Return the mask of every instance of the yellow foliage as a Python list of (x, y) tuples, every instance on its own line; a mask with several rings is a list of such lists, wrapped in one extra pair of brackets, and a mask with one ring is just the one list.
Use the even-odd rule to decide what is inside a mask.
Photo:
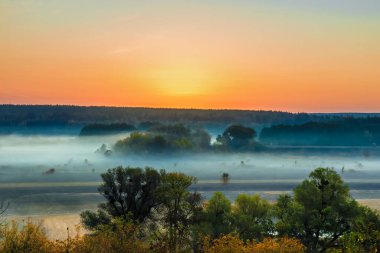
[(254, 243), (249, 241), (245, 243), (236, 235), (228, 234), (214, 240), (210, 243), (209, 239), (207, 237), (204, 241), (204, 245), (203, 249), (205, 253), (303, 253), (305, 247), (296, 239), (284, 237), (279, 239), (267, 238), (259, 243)]
[(89, 235), (78, 239), (73, 243), (75, 243), (73, 252), (88, 253), (92, 252), (105, 253), (117, 253), (121, 252), (140, 253), (148, 252), (150, 247), (136, 236), (136, 226), (131, 224), (127, 224), (119, 223), (114, 225), (113, 229), (105, 228), (93, 235)]
[(276, 239), (270, 238), (265, 238), (262, 242), (255, 244), (251, 244), (247, 247), (251, 250), (248, 252), (261, 253), (303, 253), (305, 249), (304, 245), (301, 244), (299, 240), (293, 238), (289, 238), (285, 237), (283, 238)]
[(141, 240), (136, 237), (136, 226), (119, 222), (112, 224), (112, 227), (105, 227), (93, 235), (88, 235), (80, 237), (69, 238), (63, 241), (50, 241), (40, 226), (29, 221), (25, 224), (18, 224), (15, 222), (2, 226), (0, 230), (0, 252), (5, 253), (65, 253), (69, 252), (82, 253), (117, 253), (121, 252), (140, 253), (149, 252), (149, 246)]
[[(12, 222), (1, 227), (0, 232), (0, 252), (9, 253), (65, 253), (69, 252), (82, 253), (114, 253), (125, 252), (134, 253), (157, 252), (168, 252), (167, 247), (160, 247), (151, 249), (150, 245), (137, 236), (138, 232), (138, 227), (132, 224), (122, 222), (117, 220), (111, 224), (102, 228), (94, 234), (80, 237), (79, 235), (62, 241), (50, 241), (40, 226), (28, 221), (24, 224), (19, 224)], [(205, 237), (203, 248), (204, 253), (304, 253), (304, 247), (298, 240), (290, 238), (278, 238), (280, 239), (267, 238), (257, 244), (250, 241), (244, 242), (237, 235), (229, 234), (211, 241)]]
[(21, 226), (14, 221), (9, 224), (3, 225), (1, 226), (0, 235), (0, 252), (9, 253), (18, 252), (39, 253), (50, 252), (50, 243), (46, 236), (41, 229), (40, 225), (35, 225), (29, 220), (24, 224), (22, 226), (20, 230), (19, 226)]
[(237, 236), (232, 234), (227, 234), (229, 235), (224, 235), (216, 239), (214, 239), (210, 244), (209, 238), (206, 237), (204, 241), (203, 251), (206, 253), (248, 253), (247, 248), (244, 242)]

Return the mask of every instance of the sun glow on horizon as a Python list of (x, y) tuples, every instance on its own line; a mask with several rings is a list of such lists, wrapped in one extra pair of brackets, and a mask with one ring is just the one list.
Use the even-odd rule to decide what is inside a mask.
[(322, 0), (317, 2), (268, 0), (264, 1), (179, 1), (165, 0), (146, 3), (135, 1), (68, 0), (64, 1), (0, 1), (2, 25), (0, 29), (0, 103), (104, 105), (190, 108), (263, 109), (318, 112), (367, 111), (380, 111), (380, 1), (374, 0), (359, 1), (347, 0), (344, 4), (334, 1)]
[(151, 88), (161, 94), (173, 96), (196, 95), (205, 94), (209, 94), (212, 92), (213, 86), (217, 84), (216, 78), (213, 74), (208, 72), (204, 69), (202, 69), (195, 67), (177, 66), (173, 66), (175, 67), (170, 67), (150, 70), (146, 71), (142, 77)]

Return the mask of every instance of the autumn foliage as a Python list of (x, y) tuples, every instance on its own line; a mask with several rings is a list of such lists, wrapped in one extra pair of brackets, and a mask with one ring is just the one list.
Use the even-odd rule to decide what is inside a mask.
[(205, 239), (203, 250), (206, 253), (304, 253), (305, 247), (301, 244), (299, 240), (285, 237), (276, 239), (272, 238), (265, 238), (262, 242), (258, 242), (250, 241), (245, 242), (240, 239), (239, 236), (232, 234), (228, 234), (214, 240), (210, 242), (208, 238)]
[[(96, 234), (81, 236), (76, 236), (62, 241), (58, 240), (54, 241), (48, 239), (41, 226), (33, 223), (29, 221), (22, 225), (15, 222), (3, 226), (1, 230), (0, 251), (6, 253), (17, 252), (40, 253), (65, 253), (69, 252), (84, 253), (90, 253), (94, 252), (105, 253), (110, 253), (129, 252), (140, 253), (149, 252), (154, 253), (171, 251), (162, 247), (156, 247), (138, 237), (139, 228), (138, 226), (118, 220), (109, 226), (105, 226), (99, 230)], [(248, 241), (244, 243), (237, 235), (231, 234), (227, 234), (211, 241), (208, 237), (204, 237), (204, 245), (202, 251), (205, 253), (264, 253), (300, 253), (304, 252), (304, 247), (298, 240), (286, 237), (277, 239), (270, 238), (266, 238), (261, 242)]]

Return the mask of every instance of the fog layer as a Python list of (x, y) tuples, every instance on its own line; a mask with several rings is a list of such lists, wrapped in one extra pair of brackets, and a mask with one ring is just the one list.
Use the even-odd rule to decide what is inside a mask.
[[(234, 154), (226, 153), (191, 154), (156, 156), (140, 156), (132, 155), (118, 156), (112, 155), (108, 157), (95, 152), (103, 143), (110, 147), (118, 140), (127, 134), (97, 137), (51, 136), (21, 136), (13, 135), (0, 137), (0, 192), (1, 200), (10, 203), (8, 214), (28, 214), (75, 213), (88, 208), (94, 208), (103, 199), (97, 193), (97, 187), (100, 183), (100, 174), (110, 168), (117, 166), (137, 166), (142, 167), (149, 166), (159, 169), (183, 172), (198, 178), (198, 182), (192, 189), (200, 191), (206, 199), (215, 191), (222, 191), (232, 199), (240, 192), (257, 193), (272, 201), (279, 193), (291, 191), (294, 186), (307, 177), (310, 172), (317, 167), (334, 167), (350, 185), (352, 194), (359, 199), (380, 198), (380, 171), (378, 166), (380, 162), (379, 151), (375, 148), (364, 154), (362, 149), (340, 148), (333, 153), (330, 146), (328, 153), (318, 152), (309, 152), (307, 148), (302, 151), (243, 153)], [(228, 173), (230, 179), (227, 184), (222, 182), (221, 177), (223, 173)]]

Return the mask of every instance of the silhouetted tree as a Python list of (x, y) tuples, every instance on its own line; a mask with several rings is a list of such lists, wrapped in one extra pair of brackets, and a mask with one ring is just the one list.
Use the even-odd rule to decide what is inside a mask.
[(81, 216), (84, 225), (89, 228), (96, 228), (97, 225), (109, 221), (113, 217), (119, 217), (126, 220), (131, 219), (138, 222), (143, 222), (146, 218), (150, 216), (152, 208), (158, 205), (158, 201), (156, 197), (156, 191), (161, 181), (161, 174), (155, 170), (147, 167), (146, 169), (127, 167), (128, 168), (118, 167), (113, 169), (109, 169), (106, 173), (101, 174), (103, 183), (98, 189), (103, 196), (108, 201), (99, 205), (99, 209), (97, 213), (87, 211), (82, 213)]
[(218, 135), (217, 138), (217, 142), (218, 142), (223, 146), (233, 149), (239, 150), (240, 149), (249, 149), (251, 144), (252, 144), (253, 140), (256, 136), (256, 132), (254, 129), (240, 125), (234, 125), (230, 126), (224, 131), (222, 135)]

